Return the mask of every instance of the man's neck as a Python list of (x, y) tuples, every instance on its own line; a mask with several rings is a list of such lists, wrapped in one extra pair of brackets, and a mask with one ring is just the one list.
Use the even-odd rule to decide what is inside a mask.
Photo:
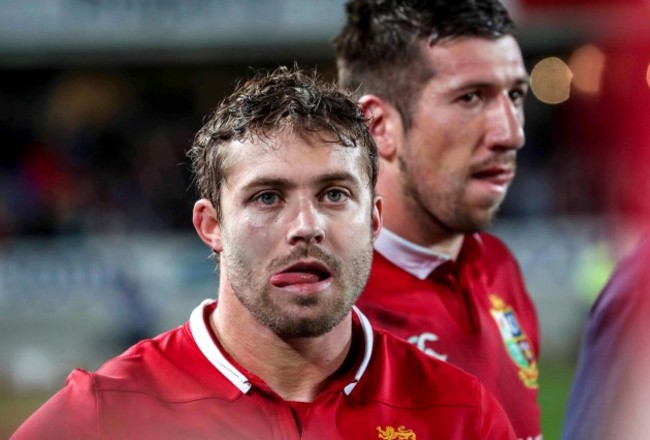
[(449, 256), (451, 260), (456, 260), (460, 252), (464, 238), (464, 234), (446, 231), (431, 222), (419, 221), (403, 210), (393, 210), (390, 216), (384, 216), (383, 226), (390, 231), (404, 239), (438, 253)]
[(241, 366), (263, 380), (270, 388), (285, 400), (289, 401), (312, 402), (328, 383), (330, 378), (343, 364), (349, 352), (352, 339), (352, 319), (350, 314), (332, 330), (323, 336), (308, 338), (283, 339), (267, 328), (257, 322), (248, 311), (236, 298), (232, 292), (221, 292), (216, 310), (210, 317), (210, 326), (223, 349)]
[[(401, 192), (402, 183), (397, 172), (385, 170), (384, 175), (380, 174), (380, 178), (377, 184), (377, 192), (383, 196), (383, 226), (404, 239), (438, 253), (448, 255), (452, 260), (456, 260), (463, 244), (464, 234), (459, 232), (451, 231), (427, 214), (412, 200)], [(383, 166), (395, 168), (395, 164), (383, 161)]]

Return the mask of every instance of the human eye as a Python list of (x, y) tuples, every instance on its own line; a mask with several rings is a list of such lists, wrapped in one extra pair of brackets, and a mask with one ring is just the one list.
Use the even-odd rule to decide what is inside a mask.
[(274, 206), (280, 202), (280, 198), (278, 194), (274, 192), (269, 191), (265, 191), (254, 196), (253, 201), (262, 206), (267, 207)]
[(472, 105), (477, 103), (481, 101), (483, 97), (481, 93), (477, 91), (468, 91), (470, 92), (466, 92), (459, 96), (458, 101), (463, 104), (466, 105)]
[(527, 93), (527, 90), (523, 88), (518, 88), (514, 89), (509, 92), (509, 96), (512, 102), (517, 105), (522, 105)]
[(334, 203), (341, 203), (345, 201), (349, 196), (347, 192), (342, 189), (336, 188), (332, 188), (325, 191), (324, 197), (327, 202)]

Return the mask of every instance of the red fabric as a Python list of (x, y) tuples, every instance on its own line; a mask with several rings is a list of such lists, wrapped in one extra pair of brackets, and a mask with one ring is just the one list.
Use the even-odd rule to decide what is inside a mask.
[[(467, 236), (457, 263), (448, 262), (438, 267), (428, 279), (420, 280), (401, 269), (376, 252), (369, 283), (357, 304), (374, 326), (383, 328), (417, 345), (420, 349), (433, 356), (441, 357), (478, 377), (505, 409), (519, 438), (536, 439), (541, 433), (536, 381), (537, 367), (536, 361), (539, 351), (539, 333), (536, 312), (525, 288), (518, 264), (502, 242), (489, 234), (479, 234), (479, 241)], [(509, 332), (510, 342), (519, 345), (515, 352), (530, 345), (529, 355), (524, 368), (515, 362), (502, 336), (496, 317)], [(489, 295), (495, 295), (503, 301), (501, 312), (497, 311)], [(513, 316), (523, 331), (518, 337), (510, 331), (516, 327)]]
[[(650, 73), (648, 64), (650, 60), (650, 37), (632, 40), (622, 39), (597, 44), (605, 55), (606, 62), (602, 78), (602, 88), (597, 96), (587, 96), (575, 93), (562, 110), (565, 136), (568, 147), (575, 151), (577, 158), (572, 165), (583, 172), (587, 172), (594, 199), (601, 204), (597, 207), (600, 212), (608, 212), (636, 219), (650, 220), (650, 126), (647, 122), (650, 105)], [(645, 16), (647, 29), (650, 16)]]
[[(378, 435), (395, 431), (412, 431), (416, 439), (515, 439), (512, 429), (502, 409), (475, 378), (450, 365), (430, 358), (406, 343), (384, 332), (377, 331), (370, 365), (350, 395), (345, 395), (340, 386), (329, 388), (316, 399), (305, 418), (301, 434), (291, 409), (291, 405), (263, 387), (255, 386), (244, 395), (205, 358), (192, 337), (189, 326), (185, 325), (151, 340), (143, 341), (101, 367), (96, 374), (76, 369), (69, 377), (65, 387), (24, 423), (14, 435), (14, 439), (181, 439), (223, 438), (242, 439), (333, 439), (396, 438)], [(361, 356), (364, 350), (358, 350), (354, 355)], [(357, 322), (354, 331), (361, 331)]]
[(564, 7), (575, 7), (577, 6), (586, 8), (587, 10), (596, 6), (601, 6), (605, 5), (610, 6), (635, 5), (644, 5), (645, 0), (518, 0), (523, 5), (529, 7), (543, 8)]

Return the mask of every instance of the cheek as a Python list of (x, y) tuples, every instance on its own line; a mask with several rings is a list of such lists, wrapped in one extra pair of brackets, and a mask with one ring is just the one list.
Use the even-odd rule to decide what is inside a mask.
[(279, 223), (276, 221), (270, 221), (268, 217), (258, 212), (246, 212), (239, 216), (233, 217), (228, 226), (228, 235), (232, 244), (236, 244), (241, 248), (252, 249), (256, 252), (267, 248), (268, 243), (271, 242), (275, 232), (275, 226)]
[(341, 246), (358, 248), (366, 244), (366, 237), (370, 239), (372, 232), (372, 218), (369, 212), (370, 208), (368, 206), (363, 208), (359, 208), (354, 215), (349, 217), (343, 221), (338, 222), (337, 228), (333, 230), (336, 236), (336, 240)]
[(403, 158), (407, 167), (413, 172), (420, 174), (443, 168), (445, 164), (454, 153), (455, 141), (453, 135), (449, 135), (447, 127), (440, 126), (436, 123), (424, 130), (417, 132), (413, 132), (414, 136), (407, 140), (403, 153)]
[(474, 159), (474, 157), (479, 151), (480, 137), (476, 137), (469, 127), (467, 127), (447, 136), (439, 137), (435, 145), (430, 145), (430, 150), (427, 157), (421, 160), (417, 165), (421, 168), (424, 173), (428, 173), (431, 179), (436, 178), (435, 174), (448, 175), (454, 175), (466, 173)]
[(268, 227), (269, 222), (268, 215), (258, 212), (246, 212), (242, 217), (240, 226), (252, 232), (262, 230)]

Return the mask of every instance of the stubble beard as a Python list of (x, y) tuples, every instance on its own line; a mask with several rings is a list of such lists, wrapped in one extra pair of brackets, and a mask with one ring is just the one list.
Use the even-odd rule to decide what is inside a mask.
[[(227, 271), (228, 280), (236, 297), (259, 323), (268, 328), (283, 339), (316, 337), (326, 334), (342, 321), (349, 312), (364, 288), (369, 275), (372, 258), (372, 239), (349, 260), (345, 262), (315, 246), (296, 248), (289, 255), (272, 260), (264, 270), (254, 270), (254, 265), (246, 252), (237, 245), (230, 247), (224, 246), (223, 270)], [(310, 317), (301, 317), (274, 300), (272, 292), (274, 288), (269, 282), (270, 276), (279, 269), (305, 257), (311, 257), (323, 262), (332, 271), (333, 283), (330, 287), (338, 294), (325, 296), (315, 295), (304, 296), (296, 295), (292, 298), (291, 309), (320, 309), (316, 314), (309, 313)]]
[(403, 180), (403, 196), (411, 206), (416, 222), (434, 228), (442, 229), (447, 234), (468, 234), (482, 231), (491, 225), (504, 198), (502, 196), (496, 203), (482, 209), (473, 209), (465, 205), (465, 193), (469, 178), (465, 173), (455, 172), (447, 175), (440, 188), (435, 188), (426, 182), (418, 183), (403, 157), (398, 157), (399, 165)]

